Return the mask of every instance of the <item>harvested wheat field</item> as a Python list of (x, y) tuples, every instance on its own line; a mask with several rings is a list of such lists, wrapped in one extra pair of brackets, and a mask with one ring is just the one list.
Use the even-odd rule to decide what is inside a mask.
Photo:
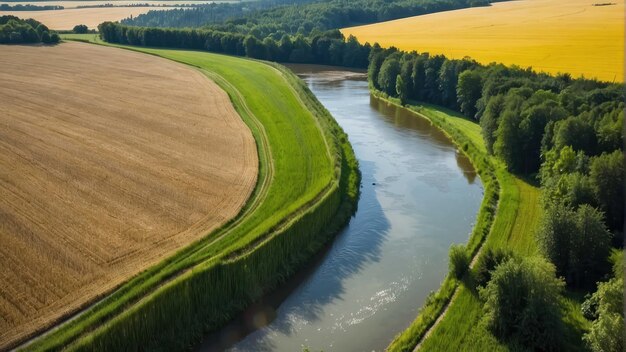
[(255, 187), (258, 168), (257, 152), (253, 136), (234, 109), (226, 93), (197, 70), (162, 58), (114, 48), (77, 43), (65, 43), (55, 46), (4, 46), (0, 52), (0, 105), (0, 253), (0, 349), (90, 302), (146, 268), (203, 236), (238, 213)]
[[(170, 6), (166, 9), (146, 6), (144, 7), (113, 7), (91, 8), (72, 8), (60, 10), (26, 11), (2, 11), (0, 15), (12, 15), (21, 18), (32, 18), (55, 30), (71, 30), (75, 25), (82, 24), (86, 25), (91, 29), (96, 29), (99, 24), (106, 21), (118, 21), (132, 16), (134, 17), (152, 10), (162, 10), (173, 9)], [(35, 3), (39, 4), (48, 5), (47, 2)]]
[(370, 25), (343, 29), (344, 36), (353, 35), (363, 42), (378, 43), (385, 47), (395, 46), (401, 49), (442, 54), (454, 58), (469, 56), (482, 63), (498, 62), (517, 65), (551, 73), (567, 72), (575, 76), (595, 77), (602, 80), (623, 82), (624, 78), (624, 0), (522, 0), (495, 3), (490, 6), (437, 13)]
[(151, 6), (157, 6), (154, 10), (159, 10), (158, 6), (167, 5), (167, 6), (184, 5), (192, 4), (193, 5), (197, 5), (213, 3), (232, 2), (234, 1), (206, 0), (101, 0), (46, 0), (45, 2), (41, 1), (0, 1), (0, 4), (17, 5), (22, 5), (57, 6), (62, 6), (66, 9), (76, 8), (80, 6), (98, 6), (110, 4), (114, 6), (123, 6), (141, 4), (147, 4)]

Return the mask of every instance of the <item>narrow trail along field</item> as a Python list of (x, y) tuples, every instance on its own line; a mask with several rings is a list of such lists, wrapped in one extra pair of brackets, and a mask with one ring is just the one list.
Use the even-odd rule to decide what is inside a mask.
[[(152, 10), (166, 10), (171, 9), (173, 7), (163, 8), (144, 6), (146, 7), (113, 7), (91, 8), (68, 8), (61, 10), (23, 11), (2, 11), (0, 15), (10, 15), (25, 19), (32, 18), (43, 23), (50, 28), (56, 30), (71, 30), (75, 25), (82, 24), (86, 25), (91, 29), (96, 29), (99, 24), (106, 21), (118, 21), (132, 16), (134, 17)], [(48, 2), (36, 2), (41, 6), (48, 5)]]
[(227, 94), (200, 72), (187, 66), (157, 57), (119, 49), (79, 43), (65, 43), (55, 46), (5, 46), (0, 52), (0, 102), (2, 109), (0, 116), (0, 244), (0, 349), (90, 302), (136, 274), (202, 237), (236, 215), (249, 197), (256, 183), (258, 168), (257, 150), (251, 133), (234, 109)]
[(344, 36), (354, 35), (362, 42), (378, 43), (384, 47), (394, 46), (404, 50), (441, 54), (458, 59), (468, 56), (482, 63), (498, 62), (517, 65), (551, 73), (566, 72), (576, 77), (583, 75), (589, 78), (620, 82), (624, 81), (624, 0), (603, 1), (599, 0), (522, 0), (495, 3), (489, 6), (437, 13), (364, 26), (343, 29)]

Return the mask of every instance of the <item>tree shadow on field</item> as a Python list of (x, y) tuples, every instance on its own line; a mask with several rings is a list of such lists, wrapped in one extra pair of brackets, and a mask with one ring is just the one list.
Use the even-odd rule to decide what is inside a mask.
[(297, 273), (273, 293), (260, 300), (220, 331), (208, 336), (198, 350), (203, 352), (214, 351), (222, 351), (238, 343), (234, 350), (241, 351), (274, 351), (277, 347), (270, 337), (278, 333), (289, 336), (296, 332), (295, 322), (313, 322), (320, 319), (327, 305), (341, 299), (345, 291), (344, 281), (362, 270), (367, 264), (380, 261), (381, 248), (387, 237), (390, 225), (376, 196), (374, 182), (375, 167), (373, 162), (360, 161), (360, 168), (362, 172), (362, 183), (361, 194), (358, 204), (358, 212), (332, 242), (311, 260), (307, 267)]

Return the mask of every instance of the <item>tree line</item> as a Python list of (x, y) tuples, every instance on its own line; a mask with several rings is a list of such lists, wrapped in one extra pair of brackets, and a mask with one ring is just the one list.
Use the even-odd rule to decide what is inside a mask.
[(24, 20), (14, 16), (6, 15), (8, 16), (0, 16), (0, 44), (40, 43), (52, 44), (53, 43), (58, 43), (60, 39), (57, 33), (49, 30), (45, 25), (33, 19), (28, 19)]
[(280, 62), (330, 64), (349, 67), (366, 68), (371, 47), (369, 44), (362, 45), (352, 36), (346, 40), (338, 30), (323, 32), (307, 37), (300, 35), (292, 36), (285, 34), (280, 38), (268, 37), (262, 40), (250, 35), (205, 29), (169, 29), (149, 27), (135, 27), (109, 22), (104, 22), (98, 27), (101, 38), (107, 42), (142, 46), (180, 48), (202, 50)]
[[(400, 51), (394, 48), (384, 49), (375, 44), (370, 51), (368, 77), (371, 87), (399, 100), (403, 104), (420, 102), (440, 105), (461, 113), (479, 123), (487, 151), (503, 161), (511, 172), (540, 183), (542, 190), (542, 219), (536, 238), (543, 258), (518, 258), (512, 253), (486, 253), (477, 265), (486, 267), (479, 276), (487, 326), (497, 336), (519, 345), (541, 350), (558, 350), (563, 348), (561, 313), (559, 298), (564, 287), (591, 292), (599, 288), (589, 299), (601, 302), (606, 299), (618, 299), (611, 295), (619, 277), (611, 268), (614, 262), (621, 266), (621, 260), (611, 260), (612, 248), (623, 246), (624, 206), (624, 156), (623, 151), (624, 85), (582, 78), (574, 79), (568, 74), (551, 75), (517, 67), (498, 64), (482, 65), (470, 59), (453, 60), (440, 55)], [(613, 309), (598, 308), (586, 317), (593, 319), (592, 330), (584, 336), (588, 346), (595, 351), (605, 351), (602, 346), (622, 346), (623, 314)], [(462, 249), (455, 247), (450, 250), (451, 274), (460, 279), (466, 274), (469, 260)]]

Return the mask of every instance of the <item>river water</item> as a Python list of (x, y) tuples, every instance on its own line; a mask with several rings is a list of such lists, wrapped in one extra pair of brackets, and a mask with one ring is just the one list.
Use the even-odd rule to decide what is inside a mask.
[(335, 70), (320, 66), (294, 65), (292, 69), (300, 76), (347, 133), (359, 160), (362, 177), (361, 195), (356, 215), (326, 250), (314, 259), (314, 263), (276, 292), (255, 305), (223, 330), (208, 337), (198, 351), (301, 351), (304, 345), (312, 351), (382, 351), (394, 336), (409, 325), (430, 292), (438, 288), (447, 271), (447, 252), (450, 244), (467, 242), (482, 198), (482, 185), (468, 159), (456, 149), (446, 136), (427, 121), (370, 96), (365, 74)]

